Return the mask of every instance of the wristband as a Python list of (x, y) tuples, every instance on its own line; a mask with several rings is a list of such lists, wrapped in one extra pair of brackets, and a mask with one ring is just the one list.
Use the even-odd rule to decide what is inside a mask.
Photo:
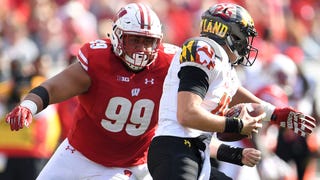
[(239, 133), (240, 133), (243, 127), (243, 123), (241, 119), (236, 117), (226, 117), (225, 128), (224, 132)]
[(217, 154), (217, 159), (221, 161), (227, 162), (238, 165), (243, 166), (242, 160), (242, 156), (243, 148), (235, 147), (230, 146), (225, 144), (221, 144), (218, 149)]
[(36, 94), (37, 95), (41, 98), (43, 105), (42, 110), (46, 108), (49, 104), (49, 94), (47, 90), (43, 87), (41, 86), (37, 86), (37, 87), (31, 90), (30, 93)]
[(261, 120), (264, 121), (270, 121), (273, 113), (276, 107), (273, 105), (265, 101), (264, 100), (261, 104), (263, 108), (265, 113), (266, 113), (266, 116)]
[(32, 115), (35, 115), (37, 112), (37, 105), (35, 104), (36, 103), (30, 100), (23, 100), (20, 104), (20, 106), (27, 108), (31, 111)]

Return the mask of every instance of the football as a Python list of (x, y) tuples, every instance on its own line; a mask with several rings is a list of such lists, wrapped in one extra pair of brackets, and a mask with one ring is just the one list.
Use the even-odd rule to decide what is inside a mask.
[[(256, 103), (240, 103), (242, 104), (238, 104), (232, 107), (227, 111), (225, 116), (230, 117), (235, 117), (239, 116), (240, 113), (243, 108), (246, 108), (247, 111), (250, 116), (255, 117), (256, 117), (264, 113), (264, 109), (263, 108), (260, 104)], [(230, 142), (233, 141), (237, 141), (247, 137), (246, 135), (242, 135), (238, 133), (225, 133), (217, 132), (216, 135), (219, 140), (224, 141)]]

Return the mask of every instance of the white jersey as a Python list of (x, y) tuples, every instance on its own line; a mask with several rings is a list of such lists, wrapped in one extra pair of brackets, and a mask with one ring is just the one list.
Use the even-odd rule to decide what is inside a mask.
[(240, 84), (240, 83), (235, 70), (232, 66), (226, 53), (220, 45), (213, 41), (207, 38), (194, 38), (187, 41), (179, 52), (177, 52), (170, 66), (164, 83), (163, 92), (160, 103), (159, 116), (159, 121), (155, 136), (163, 135), (183, 137), (196, 137), (202, 134), (211, 136), (212, 132), (205, 132), (190, 128), (183, 127), (177, 120), (177, 98), (179, 83), (178, 73), (181, 67), (186, 66), (194, 66), (203, 70), (209, 78), (209, 87), (207, 92), (201, 105), (209, 112), (222, 115), (228, 107), (232, 97), (236, 92)]

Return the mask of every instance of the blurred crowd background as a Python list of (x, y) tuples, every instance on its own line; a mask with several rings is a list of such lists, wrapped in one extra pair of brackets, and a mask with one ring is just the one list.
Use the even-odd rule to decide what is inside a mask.
[[(71, 122), (67, 121), (72, 115), (73, 108), (76, 104), (76, 99), (53, 105), (45, 111), (36, 116), (31, 128), (12, 133), (8, 125), (3, 121), (4, 115), (16, 105), (24, 94), (47, 78), (52, 76), (74, 61), (79, 48), (84, 43), (99, 38), (107, 37), (111, 30), (113, 16), (123, 5), (134, 1), (127, 0), (1, 0), (0, 13), (0, 161), (0, 176), (10, 168), (12, 160), (31, 159), (41, 160), (39, 165), (34, 168), (39, 171), (51, 155), (59, 142), (65, 137)], [(254, 19), (258, 35), (253, 45), (259, 49), (258, 59), (252, 67), (237, 67), (243, 85), (263, 99), (278, 105), (290, 105), (320, 120), (319, 90), (320, 50), (320, 1), (316, 0), (224, 0), (140, 0), (151, 6), (157, 13), (163, 25), (164, 41), (180, 46), (186, 39), (199, 34), (200, 20), (201, 13), (214, 3), (223, 2), (234, 2), (246, 8)], [(253, 146), (262, 150), (265, 159), (255, 168), (241, 168), (219, 162), (215, 165), (235, 179), (248, 179), (247, 171), (252, 179), (319, 179), (320, 163), (319, 159), (320, 133), (318, 129), (312, 135), (305, 139), (277, 127), (267, 126), (251, 142), (245, 141), (230, 143), (245, 147)]]

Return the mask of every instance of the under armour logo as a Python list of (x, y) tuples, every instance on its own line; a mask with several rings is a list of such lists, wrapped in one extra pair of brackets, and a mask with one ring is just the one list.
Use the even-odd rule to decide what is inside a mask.
[(135, 88), (131, 90), (132, 97), (133, 96), (138, 96), (140, 92), (140, 88)]
[(70, 150), (72, 154), (73, 153), (76, 151), (76, 150), (70, 146), (69, 145), (64, 149), (66, 150)]
[(152, 83), (150, 84), (154, 84), (154, 79), (152, 77), (150, 80), (147, 78), (145, 78), (145, 84)]
[(184, 139), (184, 145), (188, 146), (190, 149), (191, 145), (191, 142), (188, 140)]

